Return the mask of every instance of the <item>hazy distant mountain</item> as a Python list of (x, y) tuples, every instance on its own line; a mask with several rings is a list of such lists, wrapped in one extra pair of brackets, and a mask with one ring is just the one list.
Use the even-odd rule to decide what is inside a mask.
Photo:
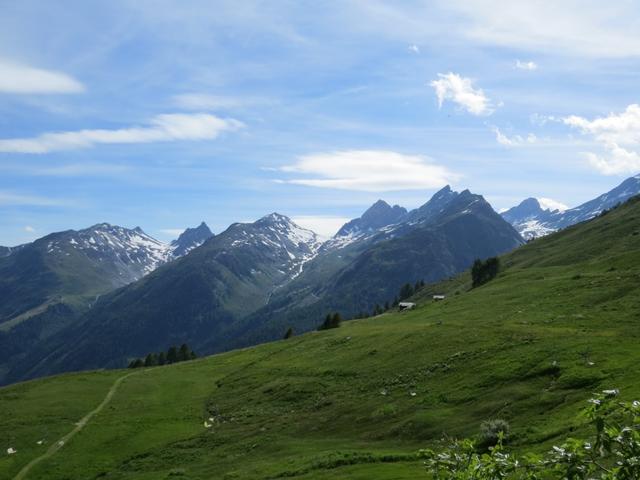
[[(339, 243), (339, 233), (324, 246), (319, 255), (307, 265), (301, 276), (273, 295), (270, 303), (238, 324), (236, 332), (224, 340), (236, 346), (247, 345), (280, 337), (283, 328), (291, 326), (298, 332), (316, 327), (327, 312), (337, 310), (348, 316), (371, 311), (375, 303), (391, 302), (402, 284), (419, 280), (434, 281), (453, 275), (469, 267), (476, 258), (485, 258), (508, 251), (522, 244), (523, 240), (513, 227), (497, 214), (483, 198), (468, 191), (454, 192), (448, 186), (435, 194), (424, 206), (405, 214), (400, 222), (379, 228), (374, 234), (352, 238), (351, 242)], [(222, 343), (213, 342), (212, 350), (230, 348)]]
[(575, 224), (595, 217), (605, 210), (609, 209), (633, 196), (640, 194), (640, 174), (626, 180), (612, 190), (600, 196), (577, 207), (565, 210), (553, 210), (549, 208), (544, 209), (536, 198), (528, 198), (516, 206), (502, 213), (503, 217), (516, 228), (523, 237), (527, 239), (536, 238)]
[[(30, 361), (15, 368), (11, 375), (22, 376), (98, 366), (120, 366), (128, 357), (166, 348), (171, 343), (188, 341), (194, 348), (200, 348), (205, 342), (223, 335), (225, 331), (236, 319), (247, 315), (266, 304), (273, 292), (297, 276), (305, 264), (317, 254), (321, 244), (316, 234), (298, 226), (285, 216), (273, 213), (251, 224), (235, 223), (223, 232), (213, 237), (187, 255), (163, 266), (141, 280), (104, 296), (83, 316), (81, 328), (65, 332), (33, 354)], [(48, 359), (49, 354), (63, 344), (73, 344), (74, 348), (61, 351)]]
[(188, 228), (175, 240), (170, 243), (171, 250), (171, 255), (175, 258), (181, 257), (202, 244), (214, 235), (204, 221), (198, 227), (192, 228)]
[(203, 354), (281, 337), (284, 326), (292, 326), (299, 332), (313, 328), (329, 310), (339, 310), (346, 316), (370, 309), (378, 302), (391, 301), (402, 284), (418, 280), (435, 281), (463, 271), (477, 258), (489, 257), (509, 250), (524, 242), (519, 235), (483, 198), (468, 191), (454, 192), (448, 186), (435, 194), (424, 206), (410, 212), (379, 200), (359, 218), (349, 222), (329, 241), (322, 243), (316, 234), (298, 226), (285, 216), (274, 213), (248, 224), (236, 223), (220, 234), (204, 240), (208, 232), (201, 226), (188, 232), (175, 242), (197, 239), (192, 244), (204, 242), (179, 259), (169, 262), (158, 253), (154, 258), (164, 264), (139, 280), (102, 296), (74, 324), (37, 345), (17, 364), (12, 364), (6, 379), (12, 380), (70, 370), (124, 365), (129, 358), (164, 349), (170, 344), (186, 342)]
[(371, 233), (383, 227), (397, 223), (403, 219), (407, 213), (406, 209), (397, 205), (391, 206), (382, 200), (379, 200), (371, 206), (362, 216), (347, 223), (337, 232), (336, 237), (357, 237), (361, 235)]
[[(0, 383), (2, 383), (3, 365), (10, 361), (17, 362), (22, 355), (43, 341), (75, 323), (80, 317), (101, 295), (140, 279), (185, 250), (192, 249), (199, 240), (197, 235), (186, 235), (175, 248), (149, 236), (138, 227), (131, 229), (103, 223), (81, 230), (71, 230), (50, 234), (31, 243), (17, 247), (0, 249)], [(202, 236), (204, 230), (199, 227), (196, 232)]]

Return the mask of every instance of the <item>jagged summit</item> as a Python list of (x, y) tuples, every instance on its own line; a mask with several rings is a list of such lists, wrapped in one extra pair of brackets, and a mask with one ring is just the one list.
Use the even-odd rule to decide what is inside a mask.
[(625, 180), (619, 185), (610, 191), (595, 198), (579, 206), (565, 210), (553, 209), (547, 205), (548, 201), (544, 203), (534, 198), (527, 198), (518, 205), (502, 213), (503, 218), (513, 225), (525, 239), (530, 239), (540, 237), (558, 230), (595, 217), (603, 211), (611, 208), (617, 204), (623, 202), (636, 195), (640, 194), (640, 175), (636, 175)]
[(389, 225), (397, 223), (403, 219), (407, 213), (406, 209), (397, 205), (391, 206), (386, 202), (382, 200), (378, 200), (364, 212), (362, 216), (347, 223), (337, 232), (336, 237), (355, 236), (376, 230)]
[(203, 220), (198, 227), (192, 228), (187, 228), (176, 240), (172, 241), (170, 245), (173, 257), (179, 257), (185, 255), (195, 248), (201, 245), (210, 238), (214, 236), (214, 235)]

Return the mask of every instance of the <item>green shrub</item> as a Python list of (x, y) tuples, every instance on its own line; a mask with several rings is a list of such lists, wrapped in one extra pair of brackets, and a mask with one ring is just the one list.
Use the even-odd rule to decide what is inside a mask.
[(429, 478), (436, 480), (541, 480), (553, 479), (576, 480), (638, 480), (640, 475), (640, 432), (637, 427), (640, 422), (640, 402), (619, 402), (617, 389), (603, 391), (591, 399), (583, 415), (595, 429), (594, 437), (584, 440), (568, 438), (562, 445), (555, 446), (545, 454), (539, 455), (529, 453), (521, 456), (506, 452), (503, 446), (503, 434), (499, 432), (497, 444), (485, 453), (478, 453), (476, 446), (471, 440), (454, 441), (445, 451), (423, 450), (419, 454), (424, 458)]
[(494, 419), (483, 422), (480, 427), (480, 436), (479, 445), (485, 447), (495, 446), (500, 440), (508, 438), (510, 430), (510, 426), (508, 422), (502, 419)]

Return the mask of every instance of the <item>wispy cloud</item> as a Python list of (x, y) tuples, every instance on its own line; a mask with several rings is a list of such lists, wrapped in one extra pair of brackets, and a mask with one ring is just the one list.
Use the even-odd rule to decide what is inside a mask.
[(175, 228), (166, 228), (164, 229), (160, 229), (158, 230), (160, 233), (174, 237), (177, 237), (184, 232), (185, 229)]
[(510, 137), (505, 134), (496, 126), (490, 126), (491, 130), (493, 131), (496, 136), (496, 139), (499, 144), (509, 147), (513, 147), (536, 143), (538, 140), (535, 134), (530, 133), (525, 137), (516, 134)]
[(637, 3), (630, 1), (566, 0), (562, 2), (550, 0), (510, 2), (506, 3), (500, 0), (448, 0), (439, 2), (443, 8), (462, 14), (462, 21), (454, 27), (455, 32), (482, 43), (490, 45), (499, 45), (511, 48), (516, 45), (523, 49), (574, 55), (616, 58), (640, 55), (640, 38), (637, 34)]
[(0, 93), (19, 94), (64, 94), (81, 93), (85, 91), (85, 87), (79, 81), (64, 73), (36, 68), (24, 65), (17, 64), (0, 59)]
[(309, 229), (324, 237), (331, 237), (346, 223), (351, 219), (347, 217), (341, 217), (317, 215), (317, 216), (310, 215), (306, 216), (296, 216), (292, 217), (292, 220), (301, 227)]
[(544, 197), (537, 198), (540, 205), (543, 209), (547, 209), (552, 211), (557, 210), (564, 211), (570, 208), (566, 205), (553, 199)]
[(538, 66), (535, 62), (531, 61), (525, 61), (525, 62), (518, 60), (516, 60), (515, 64), (515, 68), (521, 70), (532, 71), (537, 70)]
[(132, 127), (120, 129), (91, 129), (74, 131), (46, 133), (36, 137), (28, 138), (6, 139), (0, 140), (0, 152), (38, 154), (59, 151), (87, 148), (100, 144), (125, 144), (159, 142), (209, 140), (214, 139), (221, 133), (227, 131), (233, 131), (243, 127), (242, 123), (233, 119), (224, 119), (210, 114), (201, 113), (197, 114), (166, 114), (155, 116), (147, 127)]
[(420, 54), (420, 48), (415, 44), (413, 44), (408, 47), (409, 51), (410, 51), (416, 54)]
[(620, 114), (611, 113), (607, 116), (589, 120), (583, 117), (573, 115), (562, 119), (565, 124), (571, 127), (579, 129), (583, 134), (591, 136), (602, 145), (606, 155), (602, 155), (592, 152), (585, 153), (588, 160), (597, 170), (604, 174), (609, 175), (624, 173), (637, 173), (640, 169), (640, 118), (640, 104), (631, 104)]
[(307, 174), (320, 178), (298, 178), (278, 181), (286, 183), (316, 187), (360, 191), (372, 191), (377, 192), (435, 188), (450, 183), (459, 176), (423, 156), (403, 154), (391, 151), (365, 150), (349, 150), (326, 153), (321, 153), (303, 156), (294, 164), (280, 168), (283, 172)]
[(9, 191), (0, 191), (0, 206), (30, 206), (47, 207), (68, 206), (69, 202), (65, 200), (40, 196), (19, 194)]
[(189, 110), (211, 110), (235, 108), (246, 104), (246, 100), (238, 97), (220, 96), (203, 93), (183, 93), (185, 94), (174, 95), (173, 100), (174, 104), (181, 108)]
[(35, 233), (36, 231), (37, 230), (33, 227), (29, 225), (25, 225), (27, 226), (24, 226), (24, 231), (28, 233)]
[(474, 88), (472, 80), (451, 72), (446, 74), (438, 74), (439, 79), (431, 82), (430, 85), (434, 88), (438, 101), (439, 107), (442, 107), (445, 100), (451, 101), (463, 108), (473, 115), (489, 115), (494, 112), (490, 100), (481, 89)]

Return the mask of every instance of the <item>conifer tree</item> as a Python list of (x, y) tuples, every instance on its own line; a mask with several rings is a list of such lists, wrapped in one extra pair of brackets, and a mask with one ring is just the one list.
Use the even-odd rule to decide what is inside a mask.
[(293, 330), (290, 326), (283, 337), (284, 339), (288, 339), (292, 337), (293, 335)]
[(171, 346), (167, 352), (166, 361), (166, 363), (171, 364), (176, 363), (178, 360), (178, 351), (176, 347), (175, 346)]
[(158, 365), (164, 365), (167, 363), (166, 354), (165, 352), (160, 352), (158, 355)]
[(414, 290), (413, 286), (409, 283), (405, 283), (407, 284), (403, 285), (399, 293), (399, 297), (400, 301), (404, 300), (410, 297), (414, 294)]
[(157, 355), (154, 353), (149, 353), (146, 357), (144, 363), (144, 367), (156, 366), (158, 363)]
[(182, 344), (178, 353), (178, 356), (177, 361), (183, 361), (190, 360), (191, 356), (191, 352), (187, 344)]

